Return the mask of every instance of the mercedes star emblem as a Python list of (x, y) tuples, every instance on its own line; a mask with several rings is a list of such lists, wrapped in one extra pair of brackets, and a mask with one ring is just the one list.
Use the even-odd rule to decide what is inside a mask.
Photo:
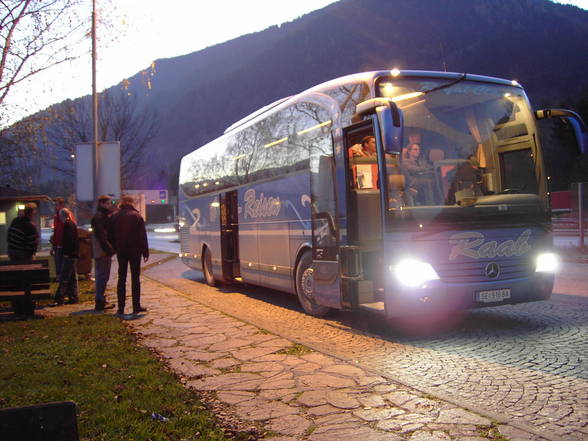
[(497, 263), (493, 262), (490, 263), (485, 266), (485, 273), (487, 277), (494, 279), (498, 277), (500, 273), (500, 267)]

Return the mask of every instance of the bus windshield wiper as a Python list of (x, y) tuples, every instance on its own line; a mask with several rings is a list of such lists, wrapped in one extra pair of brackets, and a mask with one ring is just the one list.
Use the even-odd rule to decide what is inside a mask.
[(497, 194), (519, 194), (523, 192), (520, 189), (516, 188), (507, 188), (503, 190), (498, 192)]
[(422, 91), (423, 94), (427, 94), (433, 92), (450, 87), (462, 81), (466, 80), (466, 73), (464, 73), (460, 75), (460, 77), (448, 83), (435, 87), (434, 88)]

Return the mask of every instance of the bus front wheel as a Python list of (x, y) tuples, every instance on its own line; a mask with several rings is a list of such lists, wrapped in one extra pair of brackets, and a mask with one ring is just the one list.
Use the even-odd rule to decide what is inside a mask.
[(308, 250), (303, 253), (303, 254), (299, 260), (296, 269), (296, 292), (300, 303), (306, 313), (316, 317), (322, 317), (329, 311), (328, 307), (316, 304), (314, 298), (314, 287), (312, 263), (312, 253)]
[(212, 269), (212, 259), (210, 250), (206, 246), (204, 249), (202, 261), (204, 275), (206, 282), (209, 286), (216, 286), (217, 282), (213, 274)]

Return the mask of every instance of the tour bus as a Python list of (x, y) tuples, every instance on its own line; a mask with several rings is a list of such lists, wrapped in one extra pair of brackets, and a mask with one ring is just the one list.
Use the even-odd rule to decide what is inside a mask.
[[(207, 284), (242, 282), (296, 294), (305, 312), (319, 317), (331, 309), (368, 309), (383, 312), (389, 318), (541, 300), (551, 297), (557, 263), (552, 244), (548, 182), (536, 120), (555, 117), (568, 119), (576, 130), (578, 154), (586, 150), (586, 127), (576, 113), (558, 108), (533, 112), (523, 89), (517, 82), (479, 75), (420, 71), (393, 70), (353, 74), (329, 81), (264, 107), (227, 128), (222, 136), (186, 155), (181, 162), (179, 185), (181, 257), (186, 266), (202, 271)], [(366, 154), (362, 147), (371, 141), (373, 148)]]

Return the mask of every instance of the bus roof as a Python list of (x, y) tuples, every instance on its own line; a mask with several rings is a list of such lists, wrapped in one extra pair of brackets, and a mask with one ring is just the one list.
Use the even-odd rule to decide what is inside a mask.
[(335, 88), (339, 86), (357, 83), (365, 83), (373, 85), (376, 79), (383, 76), (392, 76), (399, 79), (406, 78), (429, 78), (454, 80), (462, 77), (466, 80), (490, 83), (518, 87), (523, 87), (515, 80), (508, 80), (494, 77), (470, 74), (451, 72), (408, 70), (398, 70), (394, 70), (374, 71), (352, 74), (327, 81), (303, 91), (296, 95), (283, 98), (261, 108), (230, 125), (224, 132), (224, 135), (252, 121), (258, 117), (270, 111), (292, 99), (293, 100), (301, 96), (309, 93), (318, 92)]
[(521, 87), (517, 81), (513, 80), (508, 80), (494, 77), (471, 74), (452, 72), (429, 71), (411, 70), (387, 70), (385, 71), (375, 71), (353, 74), (331, 80), (313, 87), (301, 93), (312, 91), (318, 91), (335, 87), (340, 84), (363, 82), (373, 83), (376, 78), (384, 76), (393, 76), (396, 78), (424, 78), (447, 79), (451, 80), (460, 78), (465, 75), (465, 79), (472, 81), (488, 82), (502, 85), (515, 86)]

